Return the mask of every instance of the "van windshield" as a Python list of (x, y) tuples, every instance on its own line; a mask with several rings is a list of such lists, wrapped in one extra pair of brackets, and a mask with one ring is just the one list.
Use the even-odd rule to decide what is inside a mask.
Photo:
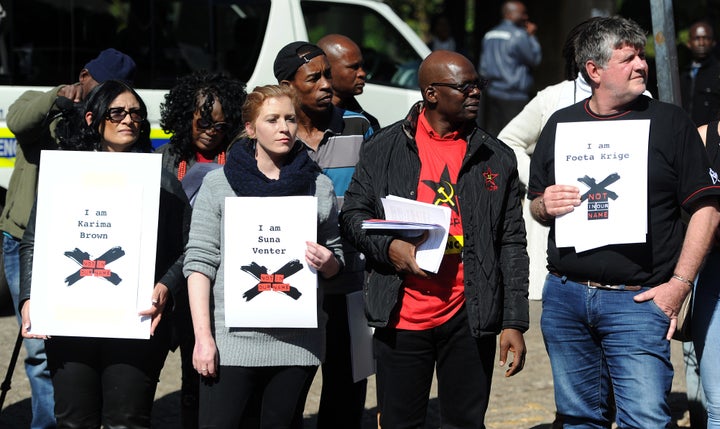
[(64, 0), (2, 0), (7, 16), (0, 24), (0, 77), (5, 84), (51, 86), (75, 81), (81, 67), (105, 48), (114, 47), (130, 55), (137, 63), (135, 86), (142, 88), (167, 89), (175, 85), (177, 77), (198, 69), (221, 70), (244, 81), (249, 79), (257, 62), (270, 11), (270, 0), (219, 0), (211, 1), (155, 0), (87, 0), (71, 2)]
[(380, 14), (369, 8), (352, 4), (317, 1), (302, 1), (301, 3), (310, 42), (316, 42), (326, 34), (335, 33), (342, 34), (350, 38), (360, 46), (363, 54), (364, 63), (363, 67), (367, 74), (368, 83), (416, 89), (418, 85), (417, 78), (417, 69), (422, 59), (402, 35)]
[[(211, 0), (207, 1), (169, 0), (1, 0), (5, 15), (0, 18), (0, 84), (31, 86), (52, 86), (75, 81), (81, 67), (103, 49), (114, 47), (130, 55), (137, 63), (135, 84), (137, 88), (170, 89), (178, 77), (199, 69), (218, 70), (244, 81), (249, 81), (258, 62), (269, 18), (271, 0)], [(369, 83), (396, 87), (417, 88), (417, 68), (422, 59), (409, 43), (385, 17), (366, 6), (330, 1), (300, 0), (309, 40), (314, 43), (327, 33), (341, 33), (353, 39), (362, 49)]]

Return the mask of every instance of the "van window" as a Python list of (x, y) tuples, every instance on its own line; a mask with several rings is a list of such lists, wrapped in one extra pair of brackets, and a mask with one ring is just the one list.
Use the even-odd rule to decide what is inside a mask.
[(66, 0), (1, 0), (6, 14), (0, 24), (0, 54), (7, 48), (7, 57), (0, 56), (0, 71), (3, 84), (51, 86), (76, 81), (81, 67), (102, 49), (114, 47), (130, 55), (137, 63), (136, 86), (140, 88), (168, 89), (176, 83), (177, 77), (198, 69), (220, 70), (245, 81), (249, 79), (257, 61), (270, 11), (270, 0), (224, 0), (206, 1), (160, 0), (87, 0), (71, 2)]
[(326, 34), (335, 33), (343, 34), (357, 43), (361, 48), (364, 60), (364, 68), (368, 75), (366, 80), (370, 83), (414, 89), (418, 87), (417, 76), (417, 69), (422, 59), (402, 35), (383, 17), (372, 9), (358, 5), (313, 1), (302, 1), (301, 3), (309, 40), (314, 43)]

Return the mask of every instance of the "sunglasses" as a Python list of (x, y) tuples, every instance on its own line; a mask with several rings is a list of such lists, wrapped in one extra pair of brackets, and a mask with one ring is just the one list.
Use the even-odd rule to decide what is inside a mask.
[(105, 119), (111, 122), (116, 124), (122, 122), (129, 113), (131, 119), (134, 123), (139, 123), (143, 122), (146, 118), (146, 113), (139, 109), (132, 109), (128, 111), (121, 107), (117, 107), (108, 109), (105, 115)]
[(199, 129), (206, 130), (213, 129), (215, 132), (224, 133), (228, 131), (230, 127), (230, 124), (226, 122), (212, 122), (202, 117), (197, 119), (196, 123), (196, 127)]
[(448, 87), (456, 90), (462, 92), (465, 96), (469, 96), (473, 91), (477, 89), (481, 91), (485, 89), (487, 85), (488, 81), (485, 79), (480, 79), (475, 81), (462, 83), (451, 83), (437, 82), (429, 84), (432, 86), (437, 86)]

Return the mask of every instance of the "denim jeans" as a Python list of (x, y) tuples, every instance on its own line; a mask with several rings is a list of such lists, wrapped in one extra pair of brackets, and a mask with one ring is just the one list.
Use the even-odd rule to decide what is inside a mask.
[(672, 386), (673, 368), (670, 359), (670, 342), (665, 339), (670, 320), (653, 301), (637, 303), (632, 300), (639, 291), (624, 291), (593, 288), (548, 274), (544, 288), (541, 327), (553, 374), (556, 406), (565, 423), (564, 428), (611, 428), (612, 413), (610, 395), (614, 391), (617, 412), (616, 421), (619, 428), (656, 429), (668, 427), (671, 421), (670, 408), (667, 399)]
[(700, 375), (706, 399), (707, 412), (708, 416), (707, 423), (707, 429), (720, 429), (720, 264), (720, 250), (714, 249), (708, 256), (697, 283), (692, 318), (692, 325), (693, 341), (700, 368)]
[[(25, 339), (24, 343), (27, 354), (25, 361), (25, 369), (30, 384), (32, 397), (31, 399), (32, 415), (31, 429), (44, 429), (56, 427), (54, 412), (53, 388), (47, 364), (44, 341), (37, 339)], [(19, 241), (3, 234), (3, 260), (5, 273), (19, 325), (22, 320), (18, 309), (19, 287)]]

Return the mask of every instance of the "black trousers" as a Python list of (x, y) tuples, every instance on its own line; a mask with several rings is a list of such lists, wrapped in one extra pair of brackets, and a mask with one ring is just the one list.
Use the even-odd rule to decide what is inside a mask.
[(159, 376), (169, 349), (168, 329), (161, 324), (152, 338), (147, 340), (65, 337), (56, 337), (46, 340), (47, 359), (54, 387), (55, 411), (58, 428), (100, 428), (101, 424), (107, 429), (133, 429), (150, 428), (153, 402)]
[[(199, 393), (200, 403), (199, 416), (199, 427), (203, 429), (235, 429), (239, 428), (284, 429), (303, 429), (303, 413), (306, 398), (317, 370), (316, 366), (249, 367), (227, 366), (220, 366), (217, 378), (201, 378)], [(247, 409), (252, 406), (258, 409)]]
[(443, 428), (465, 428), (484, 429), (485, 413), (487, 409), (495, 357), (496, 339), (494, 335), (478, 339), (470, 335), (466, 311), (464, 307), (445, 324), (435, 328), (419, 331), (401, 330), (390, 328), (375, 329), (374, 344), (377, 361), (377, 380), (382, 386), (382, 397), (378, 397), (378, 403), (382, 410), (379, 422), (383, 429), (418, 428), (424, 427), (434, 369), (437, 369), (438, 395)]
[(353, 429), (360, 429), (364, 410), (367, 387), (367, 379), (353, 383), (350, 334), (348, 323), (346, 295), (331, 295), (325, 294), (323, 304), (323, 308), (329, 317), (326, 327), (326, 353), (325, 360), (321, 367), (323, 379), (320, 404), (318, 414), (318, 429), (334, 429), (338, 428)]

